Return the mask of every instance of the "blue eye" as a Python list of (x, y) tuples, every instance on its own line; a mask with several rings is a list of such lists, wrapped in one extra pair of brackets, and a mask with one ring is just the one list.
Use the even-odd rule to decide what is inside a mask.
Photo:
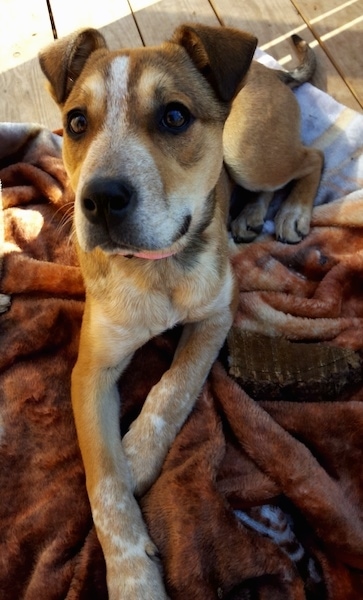
[(167, 105), (164, 110), (160, 123), (163, 128), (173, 133), (179, 133), (185, 130), (189, 125), (192, 122), (193, 118), (188, 108), (186, 108), (182, 103), (174, 102)]
[(87, 130), (88, 124), (87, 118), (85, 114), (80, 110), (73, 110), (68, 114), (67, 121), (67, 130), (71, 135), (76, 136), (83, 134)]

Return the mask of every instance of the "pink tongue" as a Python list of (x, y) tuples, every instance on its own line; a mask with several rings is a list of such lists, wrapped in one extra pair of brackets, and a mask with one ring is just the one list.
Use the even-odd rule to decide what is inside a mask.
[(133, 256), (140, 258), (151, 260), (157, 260), (165, 258), (172, 256), (172, 255), (176, 253), (171, 251), (170, 252), (160, 251), (161, 252), (155, 251), (147, 251), (143, 252), (138, 252), (133, 254)]

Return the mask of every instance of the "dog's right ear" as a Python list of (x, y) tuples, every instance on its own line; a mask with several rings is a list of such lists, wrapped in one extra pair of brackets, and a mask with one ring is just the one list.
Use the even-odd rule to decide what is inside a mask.
[(257, 38), (249, 33), (228, 27), (215, 27), (196, 23), (198, 24), (185, 24), (180, 26), (175, 30), (171, 41), (175, 42), (183, 46), (198, 69), (214, 89), (220, 99), (226, 102), (230, 102), (238, 91), (251, 63), (257, 44)]
[(96, 50), (102, 48), (107, 48), (106, 41), (99, 31), (90, 28), (76, 32), (53, 43), (39, 53), (39, 60), (41, 68), (50, 83), (50, 92), (57, 103), (61, 105), (65, 102), (76, 80), (82, 71), (90, 55)]

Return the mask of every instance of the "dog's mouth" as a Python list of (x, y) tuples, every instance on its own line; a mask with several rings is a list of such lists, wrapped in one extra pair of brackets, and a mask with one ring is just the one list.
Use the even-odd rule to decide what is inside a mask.
[(148, 250), (131, 252), (128, 250), (114, 250), (113, 254), (121, 255), (125, 257), (130, 259), (135, 257), (136, 258), (140, 258), (148, 260), (159, 260), (167, 258), (173, 256), (178, 253), (178, 250), (164, 250), (146, 251)]
[(160, 260), (174, 256), (182, 251), (187, 244), (187, 234), (189, 230), (192, 218), (189, 214), (185, 218), (181, 228), (180, 228), (173, 241), (172, 245), (166, 248), (154, 249), (123, 247), (116, 247), (112, 252), (112, 254), (120, 255), (129, 258), (139, 258), (147, 260)]

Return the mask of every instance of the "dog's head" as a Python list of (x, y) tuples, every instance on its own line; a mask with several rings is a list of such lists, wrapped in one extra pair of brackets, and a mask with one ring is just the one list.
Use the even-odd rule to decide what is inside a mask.
[(109, 51), (102, 35), (94, 29), (83, 30), (56, 42), (41, 53), (40, 64), (50, 83), (51, 93), (62, 110), (64, 127), (64, 162), (76, 195), (75, 208), (75, 226), (79, 245), (83, 251), (90, 251), (97, 246), (107, 252), (155, 258), (172, 254), (184, 248), (190, 239), (207, 227), (215, 209), (213, 195), (223, 164), (222, 133), (232, 99), (240, 88), (250, 65), (257, 41), (253, 36), (233, 29), (208, 27), (200, 25), (183, 25), (176, 30), (172, 39), (159, 47)]

